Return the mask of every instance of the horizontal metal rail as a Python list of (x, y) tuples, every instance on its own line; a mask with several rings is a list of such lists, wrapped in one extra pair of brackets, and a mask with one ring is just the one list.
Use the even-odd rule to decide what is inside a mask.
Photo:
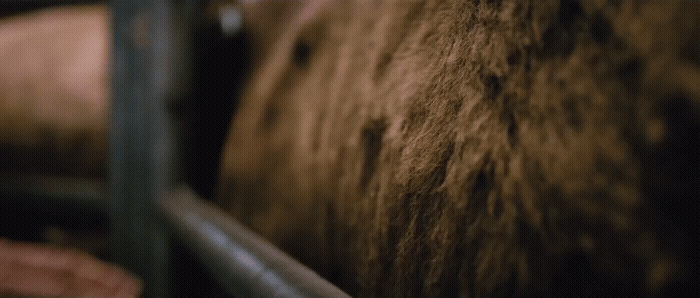
[(190, 188), (180, 187), (159, 201), (166, 220), (176, 232), (176, 236), (188, 246), (222, 287), (231, 295), (240, 296), (299, 297), (349, 297), (348, 295), (256, 234), (245, 227), (210, 202), (198, 198)]
[(106, 214), (108, 209), (107, 190), (107, 183), (105, 178), (98, 178), (68, 177), (37, 175), (20, 173), (0, 172), (0, 196), (3, 200), (8, 201), (17, 198), (22, 198), (24, 201), (27, 197), (38, 198), (49, 203), (64, 204), (72, 206), (81, 206)]

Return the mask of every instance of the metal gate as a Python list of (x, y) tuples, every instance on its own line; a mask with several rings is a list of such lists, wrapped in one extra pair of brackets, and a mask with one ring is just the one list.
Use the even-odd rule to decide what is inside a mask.
[[(110, 146), (108, 183), (90, 180), (32, 178), (22, 177), (0, 177), (0, 193), (8, 197), (36, 198), (36, 209), (49, 202), (107, 215), (110, 226), (110, 258), (141, 276), (144, 280), (146, 297), (173, 297), (169, 272), (171, 268), (171, 241), (180, 242), (190, 250), (229, 296), (301, 296), (342, 297), (346, 294), (243, 226), (210, 202), (200, 198), (184, 183), (180, 150), (183, 132), (182, 118), (177, 115), (175, 107), (187, 99), (184, 95), (190, 83), (192, 27), (198, 0), (112, 0), (111, 5), (114, 43), (111, 66), (112, 87), (109, 142)], [(60, 0), (22, 0), (21, 4), (56, 3)]]

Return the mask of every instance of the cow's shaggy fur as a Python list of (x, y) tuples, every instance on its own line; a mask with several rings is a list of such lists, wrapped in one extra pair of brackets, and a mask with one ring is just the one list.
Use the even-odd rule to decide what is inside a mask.
[(691, 277), (698, 265), (693, 248), (697, 248), (697, 199), (700, 177), (698, 156), (700, 99), (700, 5), (693, 1), (470, 1), (466, 0), (358, 1), (310, 1), (282, 34), (271, 57), (256, 73), (241, 101), (226, 147), (219, 192), (220, 201), (242, 221), (353, 294), (387, 296), (507, 294), (513, 291), (537, 294), (576, 289), (577, 293), (663, 293), (670, 289), (698, 289)]

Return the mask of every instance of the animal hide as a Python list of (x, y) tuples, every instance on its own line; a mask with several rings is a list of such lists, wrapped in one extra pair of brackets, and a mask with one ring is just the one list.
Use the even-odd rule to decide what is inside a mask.
[(236, 217), (352, 294), (363, 296), (469, 296), (521, 294), (666, 294), (698, 289), (697, 220), (700, 168), (697, 150), (700, 140), (700, 1), (459, 0), (305, 1), (276, 40), (274, 50), (256, 70), (240, 102), (225, 148), (218, 193), (219, 201)]
[(38, 171), (56, 174), (93, 176), (104, 175), (107, 147), (108, 71), (110, 44), (110, 30), (108, 13), (104, 4), (55, 8), (10, 17), (0, 20), (0, 131), (0, 170)]
[(41, 296), (99, 296), (122, 297), (140, 297), (143, 286), (142, 281), (114, 264), (106, 263), (82, 252), (47, 245), (9, 241), (0, 237), (0, 268), (4, 269), (0, 273), (0, 295), (4, 297), (24, 297), (32, 295)]

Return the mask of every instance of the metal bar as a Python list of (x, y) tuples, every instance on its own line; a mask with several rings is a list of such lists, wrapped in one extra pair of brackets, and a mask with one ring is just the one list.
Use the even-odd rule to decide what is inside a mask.
[(159, 200), (163, 213), (178, 237), (193, 251), (216, 280), (232, 295), (238, 296), (291, 297), (349, 297), (348, 295), (262, 238), (243, 226), (210, 202), (200, 199), (188, 187), (182, 187)]
[[(106, 179), (93, 178), (61, 177), (0, 172), (0, 234), (11, 239), (30, 241), (47, 241), (49, 227), (58, 225), (73, 231), (78, 230), (82, 233), (88, 230), (99, 233), (107, 228), (108, 222), (108, 203), (106, 197)], [(95, 246), (81, 246), (85, 249), (94, 248), (96, 253), (100, 245), (98, 240)], [(53, 240), (62, 241), (54, 237)]]
[(10, 200), (14, 198), (24, 198), (29, 197), (40, 198), (49, 202), (59, 204), (65, 204), (71, 206), (80, 206), (106, 214), (108, 209), (108, 203), (106, 197), (107, 188), (105, 179), (51, 176), (35, 175), (4, 172), (0, 174), (0, 197), (4, 200)]
[(157, 216), (156, 198), (167, 191), (179, 180), (174, 131), (177, 126), (168, 112), (168, 97), (173, 79), (173, 54), (176, 48), (185, 46), (175, 44), (173, 37), (173, 24), (176, 18), (173, 14), (174, 1), (140, 0), (123, 0), (111, 2), (114, 39), (112, 70), (113, 101), (111, 106), (110, 155), (110, 213), (111, 229), (110, 248), (113, 259), (143, 277), (145, 286), (144, 293), (145, 297), (167, 297), (169, 286), (168, 280), (169, 242), (168, 234)]

